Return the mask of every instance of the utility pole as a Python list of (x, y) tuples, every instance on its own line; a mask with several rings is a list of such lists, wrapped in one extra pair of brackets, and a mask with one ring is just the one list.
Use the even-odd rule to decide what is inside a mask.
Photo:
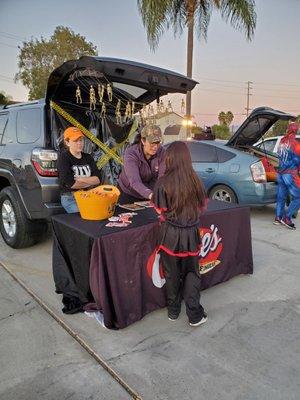
[[(187, 56), (187, 77), (192, 78), (193, 56), (193, 50), (194, 28), (194, 11), (193, 6), (189, 13), (187, 27), (188, 25)], [(187, 125), (186, 126), (186, 139), (191, 137), (191, 124), (190, 126), (191, 118), (191, 93), (189, 90), (186, 95), (186, 113), (185, 117)]]
[(246, 115), (248, 118), (249, 112), (250, 111), (249, 104), (250, 96), (252, 96), (252, 94), (250, 92), (251, 89), (253, 89), (253, 87), (251, 87), (251, 84), (253, 84), (253, 82), (249, 81), (247, 83), (247, 105), (245, 109), (246, 109)]

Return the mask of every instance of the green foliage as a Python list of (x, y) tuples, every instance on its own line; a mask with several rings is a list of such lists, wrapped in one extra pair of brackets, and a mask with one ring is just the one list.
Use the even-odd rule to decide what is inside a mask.
[(229, 111), (226, 113), (223, 111), (221, 111), (218, 116), (218, 119), (220, 123), (220, 125), (224, 125), (229, 126), (232, 122), (234, 118), (233, 112)]
[(267, 132), (269, 133), (264, 137), (273, 136), (279, 136), (284, 135), (285, 132), (287, 128), (289, 121), (279, 120), (273, 126), (273, 128), (271, 132)]
[(58, 26), (51, 37), (48, 41), (41, 36), (41, 40), (32, 38), (29, 42), (24, 42), (20, 49), (18, 65), (19, 71), (14, 79), (19, 80), (29, 89), (29, 100), (40, 98), (45, 96), (45, 92), (48, 78), (52, 71), (66, 61), (76, 59), (85, 55), (97, 55), (97, 48), (91, 42), (87, 42), (85, 37), (74, 33), (69, 27)]
[(8, 104), (12, 102), (12, 98), (11, 96), (6, 94), (5, 92), (1, 91), (0, 92), (0, 105), (4, 105)]
[(228, 126), (223, 124), (224, 125), (213, 125), (212, 128), (211, 127), (213, 133), (215, 134), (216, 138), (221, 139), (229, 139), (231, 136), (230, 131)]
[(192, 135), (199, 134), (203, 133), (203, 128), (202, 128), (198, 126), (192, 126), (191, 131)]
[(158, 0), (138, 0), (138, 7), (142, 20), (147, 32), (148, 43), (153, 51), (157, 48), (159, 41), (165, 30), (173, 27), (175, 33), (181, 34), (184, 28), (188, 26), (192, 23), (195, 27), (199, 37), (206, 39), (209, 24), (212, 13), (216, 10), (220, 12), (222, 18), (237, 30), (244, 31), (249, 41), (253, 36), (256, 25), (255, 0)]

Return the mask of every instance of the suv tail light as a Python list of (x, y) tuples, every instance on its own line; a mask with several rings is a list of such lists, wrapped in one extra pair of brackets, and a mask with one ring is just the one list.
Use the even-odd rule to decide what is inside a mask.
[(36, 148), (37, 149), (33, 149), (31, 159), (33, 165), (38, 174), (42, 176), (58, 176), (58, 173), (56, 165), (57, 157), (57, 152), (53, 150), (42, 149)]
[(266, 172), (262, 162), (260, 161), (258, 161), (251, 165), (250, 168), (252, 176), (253, 181), (257, 183), (266, 183), (267, 181)]

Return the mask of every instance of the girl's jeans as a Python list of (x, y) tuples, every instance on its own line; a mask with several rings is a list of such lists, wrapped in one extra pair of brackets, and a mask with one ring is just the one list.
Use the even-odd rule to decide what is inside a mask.
[(78, 206), (72, 193), (68, 193), (66, 194), (62, 194), (61, 197), (61, 203), (63, 207), (66, 211), (68, 213), (75, 213), (79, 212)]

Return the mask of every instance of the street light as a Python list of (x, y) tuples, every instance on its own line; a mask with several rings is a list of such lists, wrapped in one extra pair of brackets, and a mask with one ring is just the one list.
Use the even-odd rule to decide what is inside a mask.
[(185, 127), (186, 131), (186, 139), (189, 140), (191, 139), (191, 134), (190, 136), (191, 130), (191, 128), (194, 124), (190, 117), (185, 116), (182, 121), (182, 126)]

